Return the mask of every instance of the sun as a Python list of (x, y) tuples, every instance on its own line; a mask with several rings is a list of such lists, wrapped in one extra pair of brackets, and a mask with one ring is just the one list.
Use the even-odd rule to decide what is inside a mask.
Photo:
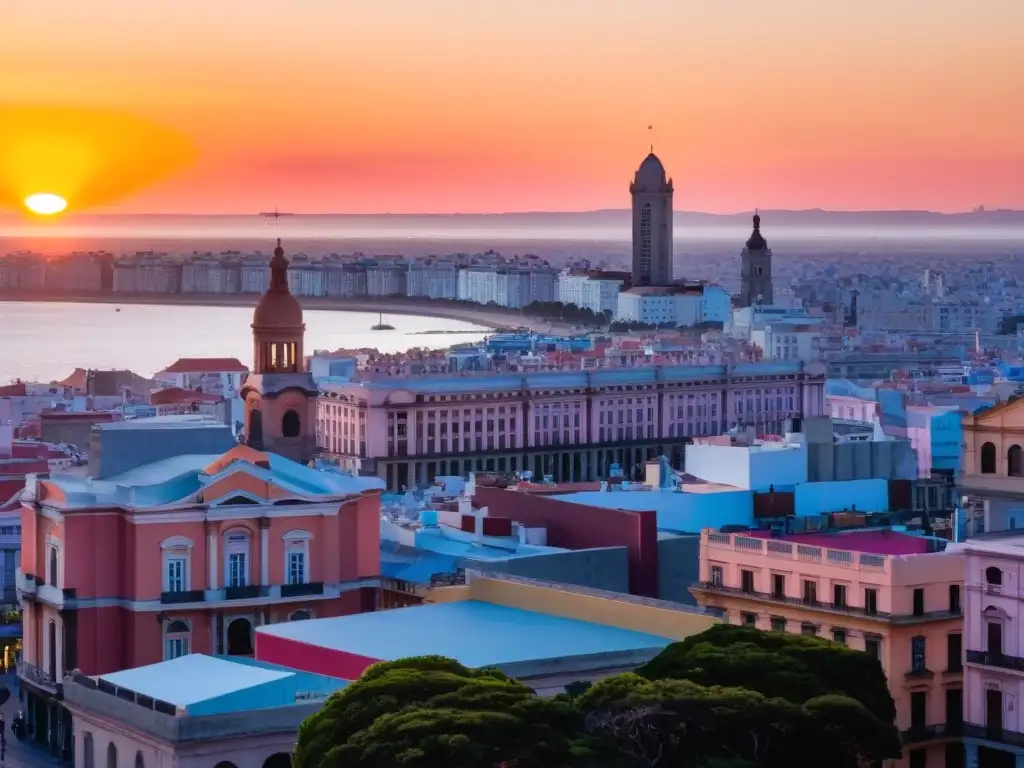
[(46, 216), (56, 215), (64, 211), (67, 207), (67, 201), (59, 195), (48, 193), (36, 193), (25, 198), (24, 204), (28, 210), (39, 215)]

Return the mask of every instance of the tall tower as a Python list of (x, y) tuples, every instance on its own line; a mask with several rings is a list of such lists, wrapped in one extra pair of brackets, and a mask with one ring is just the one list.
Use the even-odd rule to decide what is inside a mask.
[(289, 290), (287, 276), (288, 264), (279, 238), (270, 264), (271, 275), (269, 288), (255, 309), (252, 325), (254, 348), (252, 373), (247, 377), (241, 391), (245, 406), (244, 422), (246, 444), (256, 449), (270, 451), (302, 463), (309, 462), (316, 450), (316, 407), (318, 391), (311, 373), (304, 370), (303, 342), (305, 328), (301, 306)]
[(753, 218), (753, 231), (741, 254), (741, 306), (772, 305), (774, 300), (772, 277), (772, 252), (760, 231), (761, 217), (756, 212)]
[(651, 152), (641, 164), (630, 187), (632, 202), (632, 281), (634, 286), (655, 285), (669, 285), (673, 278), (673, 185), (671, 179), (667, 179), (665, 169), (658, 157)]

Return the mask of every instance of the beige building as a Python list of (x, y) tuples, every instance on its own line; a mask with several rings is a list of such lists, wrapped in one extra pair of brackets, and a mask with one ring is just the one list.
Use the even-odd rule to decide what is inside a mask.
[(632, 235), (633, 252), (632, 257), (632, 286), (662, 286), (670, 284), (673, 278), (673, 184), (660, 160), (652, 151), (641, 164), (630, 187), (633, 220)]
[(968, 519), (968, 534), (1024, 528), (1024, 399), (1009, 401), (970, 416), (964, 416), (962, 424), (964, 444), (962, 469), (957, 482), (966, 501), (964, 506)]

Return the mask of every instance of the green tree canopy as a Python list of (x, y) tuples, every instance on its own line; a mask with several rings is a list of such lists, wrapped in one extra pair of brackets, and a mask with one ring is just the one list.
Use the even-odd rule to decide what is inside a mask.
[(519, 767), (571, 765), (576, 748), (575, 741), (581, 734), (581, 717), (569, 703), (537, 697), (531, 689), (496, 670), (470, 670), (452, 660), (439, 657), (420, 657), (373, 665), (360, 679), (328, 699), (323, 709), (300, 726), (293, 764), (296, 768), (363, 768), (391, 766), (449, 766), (453, 768), (492, 768), (506, 761)]
[(668, 647), (650, 662), (637, 670), (638, 674), (649, 679), (686, 679), (705, 686), (743, 687), (772, 698), (778, 697), (802, 704), (815, 697), (837, 694), (848, 696), (864, 706), (882, 722), (891, 725), (895, 719), (895, 707), (879, 662), (867, 654), (820, 638), (784, 633), (765, 632), (741, 626), (721, 624)]

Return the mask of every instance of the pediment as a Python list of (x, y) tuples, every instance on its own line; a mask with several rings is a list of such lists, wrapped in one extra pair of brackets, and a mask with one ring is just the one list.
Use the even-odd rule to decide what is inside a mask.
[(257, 467), (244, 462), (239, 462), (218, 477), (209, 479), (202, 492), (203, 502), (208, 506), (230, 506), (250, 504), (259, 505), (270, 505), (293, 499), (302, 499), (295, 492), (276, 483)]
[(995, 406), (979, 413), (974, 416), (974, 424), (981, 426), (1024, 430), (1024, 398), (1019, 398)]

